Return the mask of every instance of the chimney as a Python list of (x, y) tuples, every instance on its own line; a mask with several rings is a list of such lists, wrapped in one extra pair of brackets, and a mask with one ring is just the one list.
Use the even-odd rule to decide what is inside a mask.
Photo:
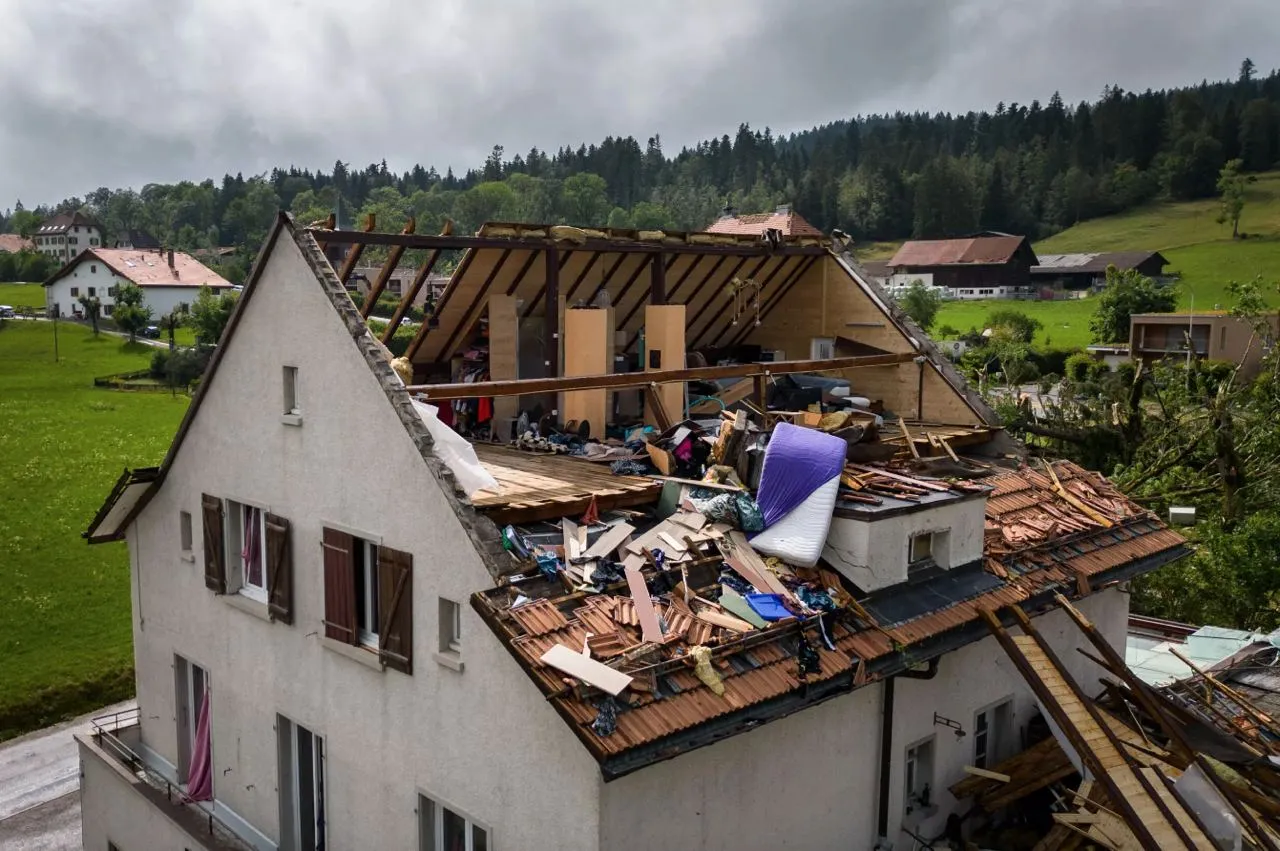
[(175, 264), (174, 249), (170, 248), (168, 251), (167, 256), (168, 264), (171, 269), (175, 269)]
[(786, 215), (791, 213), (791, 205), (789, 204), (778, 205), (775, 212), (781, 215)]

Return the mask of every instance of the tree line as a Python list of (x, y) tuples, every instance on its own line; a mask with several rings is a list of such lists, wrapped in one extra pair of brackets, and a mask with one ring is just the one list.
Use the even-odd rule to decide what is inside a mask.
[(1247, 58), (1235, 80), (1138, 93), (1107, 85), (1097, 100), (1070, 106), (1055, 92), (1046, 102), (997, 104), (993, 111), (859, 116), (783, 136), (741, 125), (735, 132), (666, 154), (660, 138), (609, 137), (597, 144), (509, 155), (499, 144), (482, 164), (460, 176), (420, 165), (398, 174), (383, 161), (359, 170), (340, 160), (328, 171), (287, 167), (257, 176), (146, 184), (140, 190), (103, 188), (54, 204), (0, 213), (0, 233), (62, 211), (81, 209), (104, 222), (108, 242), (131, 229), (145, 230), (181, 250), (232, 245), (249, 249), (222, 271), (240, 280), (279, 208), (289, 210), (306, 224), (336, 212), (341, 226), (352, 226), (374, 212), (380, 229), (396, 229), (414, 215), (420, 232), (432, 232), (451, 219), (460, 232), (472, 232), (487, 220), (523, 221), (618, 227), (703, 229), (727, 207), (744, 212), (766, 211), (788, 202), (822, 230), (841, 229), (861, 240), (944, 237), (984, 229), (1042, 236), (1085, 219), (1122, 210), (1162, 197), (1178, 200), (1214, 196), (1223, 164), (1238, 159), (1242, 173), (1271, 169), (1280, 159), (1280, 71), (1261, 76)]

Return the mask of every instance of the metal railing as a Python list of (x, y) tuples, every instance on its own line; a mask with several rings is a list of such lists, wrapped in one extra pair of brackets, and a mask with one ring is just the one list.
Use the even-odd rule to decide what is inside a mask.
[(94, 718), (91, 722), (91, 734), (96, 744), (118, 762), (127, 767), (134, 776), (159, 792), (163, 792), (170, 803), (183, 806), (194, 815), (198, 816), (205, 822), (208, 835), (221, 841), (233, 843), (236, 847), (251, 848), (229, 824), (215, 815), (212, 808), (207, 811), (197, 806), (178, 785), (148, 764), (146, 760), (123, 741), (116, 734), (122, 730), (138, 728), (140, 723), (140, 709), (135, 707)]

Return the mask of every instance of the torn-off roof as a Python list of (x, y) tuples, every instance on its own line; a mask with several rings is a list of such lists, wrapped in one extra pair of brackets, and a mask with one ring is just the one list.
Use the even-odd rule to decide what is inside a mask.
[(997, 265), (1009, 262), (1026, 242), (1026, 238), (1022, 236), (1003, 236), (999, 237), (981, 237), (960, 239), (909, 241), (903, 244), (888, 263), (890, 268), (968, 265)]
[(823, 237), (822, 231), (812, 225), (799, 214), (788, 208), (780, 208), (776, 212), (739, 215), (725, 215), (707, 227), (706, 232), (711, 233), (762, 236), (767, 229), (778, 230), (785, 237), (798, 236)]

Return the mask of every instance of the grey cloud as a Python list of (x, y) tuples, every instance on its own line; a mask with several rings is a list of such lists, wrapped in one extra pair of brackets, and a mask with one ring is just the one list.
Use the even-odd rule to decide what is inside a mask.
[(463, 170), (480, 162), (495, 143), (513, 153), (595, 141), (606, 135), (662, 136), (669, 152), (712, 135), (732, 134), (741, 122), (785, 132), (860, 113), (919, 109), (961, 111), (1047, 98), (1056, 89), (1069, 101), (1095, 98), (1107, 82), (1138, 90), (1232, 76), (1245, 54), (1270, 69), (1280, 31), (1272, 0), (1034, 0), (803, 0), (791, 4), (753, 0), (651, 0), (647, 4), (570, 0), (306, 0), (56, 0), (39, 4), (2, 0), (8, 7), (0, 39), (0, 204), (53, 202), (92, 189), (262, 171), (278, 164), (328, 168), (337, 158), (360, 165), (385, 158), (397, 171), (418, 162)]

